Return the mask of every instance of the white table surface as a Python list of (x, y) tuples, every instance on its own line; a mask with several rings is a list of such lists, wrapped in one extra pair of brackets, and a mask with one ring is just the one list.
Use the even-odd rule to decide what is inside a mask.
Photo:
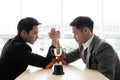
[(47, 69), (42, 69), (34, 67), (31, 67), (27, 69), (24, 73), (19, 76), (16, 80), (110, 80), (108, 79), (103, 75), (99, 72), (94, 70), (91, 70), (85, 67), (85, 64), (80, 60), (77, 61), (69, 65), (65, 66), (63, 66), (64, 70), (64, 73), (66, 74), (62, 75), (53, 75), (52, 72), (53, 72), (53, 68), (51, 69), (45, 70)]

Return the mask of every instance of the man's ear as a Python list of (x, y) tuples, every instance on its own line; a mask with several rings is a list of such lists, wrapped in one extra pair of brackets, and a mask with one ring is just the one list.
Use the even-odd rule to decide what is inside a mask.
[(27, 32), (24, 30), (21, 31), (21, 36), (23, 37), (27, 35)]
[(83, 30), (83, 32), (87, 35), (88, 35), (90, 31), (88, 27), (85, 27)]
[(88, 32), (88, 28), (86, 27), (85, 26), (83, 30), (85, 31), (83, 32)]

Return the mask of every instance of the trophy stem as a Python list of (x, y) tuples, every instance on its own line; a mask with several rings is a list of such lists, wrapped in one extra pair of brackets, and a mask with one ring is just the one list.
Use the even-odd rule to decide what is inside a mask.
[(58, 59), (57, 55), (56, 58), (57, 59)]
[[(60, 57), (56, 56), (56, 60), (58, 60), (58, 58)], [(57, 64), (60, 64), (60, 62), (57, 62)]]

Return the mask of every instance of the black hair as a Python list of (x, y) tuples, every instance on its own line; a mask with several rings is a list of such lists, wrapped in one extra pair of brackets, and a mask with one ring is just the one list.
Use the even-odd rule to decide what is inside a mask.
[(18, 33), (19, 36), (21, 32), (23, 30), (24, 30), (28, 33), (31, 32), (29, 31), (33, 29), (33, 26), (41, 24), (42, 23), (39, 23), (35, 18), (29, 17), (28, 17), (21, 19), (18, 23), (17, 27)]
[(93, 27), (94, 23), (92, 19), (88, 17), (84, 16), (80, 16), (76, 18), (70, 23), (70, 26), (75, 27), (78, 29), (82, 30), (84, 27), (88, 27), (92, 33), (93, 31)]

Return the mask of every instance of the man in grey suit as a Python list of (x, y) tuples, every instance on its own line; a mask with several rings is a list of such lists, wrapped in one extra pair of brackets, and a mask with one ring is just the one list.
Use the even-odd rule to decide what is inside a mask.
[[(78, 48), (73, 51), (70, 52), (61, 56), (61, 61), (65, 63), (65, 60), (67, 64), (68, 64), (77, 60), (81, 58), (84, 62), (86, 64), (87, 68), (99, 71), (101, 73), (111, 80), (120, 80), (120, 62), (117, 54), (110, 44), (109, 44), (106, 42), (102, 40), (97, 36), (93, 33), (93, 27), (94, 23), (91, 18), (83, 16), (80, 16), (76, 18), (70, 23), (70, 26), (72, 26), (72, 28), (75, 40), (78, 42), (79, 46)], [(50, 32), (50, 37), (52, 37), (52, 36), (57, 34), (57, 33), (54, 29), (53, 32)], [(59, 41), (55, 47), (60, 47)], [(86, 52), (83, 51), (87, 50), (86, 51)]]

